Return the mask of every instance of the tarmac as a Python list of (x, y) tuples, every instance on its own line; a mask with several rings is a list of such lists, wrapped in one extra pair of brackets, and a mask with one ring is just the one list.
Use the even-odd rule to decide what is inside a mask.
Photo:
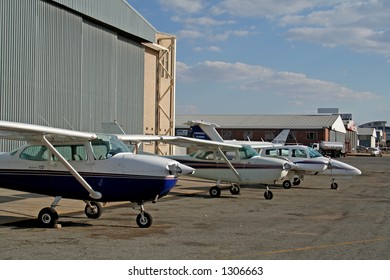
[(308, 176), (300, 186), (287, 189), (272, 186), (273, 200), (264, 200), (264, 186), (248, 186), (241, 188), (241, 195), (231, 195), (227, 185), (220, 198), (209, 198), (208, 190), (214, 183), (190, 177), (183, 177), (170, 194), (154, 204), (146, 203), (145, 208), (153, 217), (153, 225), (145, 230), (137, 227), (135, 220), (138, 211), (131, 208), (129, 203), (105, 204), (103, 215), (98, 219), (88, 219), (84, 213), (85, 204), (80, 201), (62, 200), (56, 209), (60, 215), (59, 228), (40, 228), (36, 219), (39, 211), (52, 203), (53, 198), (32, 194), (0, 189), (0, 260), (185, 260), (386, 260), (390, 260), (390, 169), (390, 156), (376, 157), (349, 156), (338, 160), (351, 164), (362, 170), (362, 175), (348, 180), (337, 180), (339, 190), (330, 190), (330, 178), (326, 176)]

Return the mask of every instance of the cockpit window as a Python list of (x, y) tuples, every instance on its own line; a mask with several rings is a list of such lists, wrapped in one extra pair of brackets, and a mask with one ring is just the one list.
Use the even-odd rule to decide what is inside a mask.
[(119, 153), (130, 152), (129, 148), (117, 137), (115, 135), (111, 135), (99, 134), (97, 139), (91, 141), (93, 153), (94, 153), (95, 159), (106, 159), (111, 157)]

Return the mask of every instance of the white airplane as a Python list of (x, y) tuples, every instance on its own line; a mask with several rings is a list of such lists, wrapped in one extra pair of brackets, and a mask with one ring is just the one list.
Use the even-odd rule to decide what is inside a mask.
[(183, 124), (190, 126), (194, 138), (214, 141), (240, 145), (250, 145), (252, 148), (257, 149), (265, 147), (272, 147), (281, 146), (285, 144), (290, 131), (289, 129), (282, 130), (271, 142), (263, 141), (251, 141), (250, 139), (246, 141), (228, 140), (224, 140), (218, 132), (217, 133), (216, 127), (220, 127), (217, 124), (200, 121), (189, 121)]
[(135, 155), (129, 152), (123, 142), (113, 135), (89, 133), (22, 123), (0, 121), (0, 138), (27, 141), (27, 144), (9, 153), (0, 153), (0, 187), (9, 189), (46, 195), (56, 197), (50, 207), (43, 208), (39, 213), (38, 218), (41, 225), (45, 227), (54, 227), (57, 223), (59, 216), (55, 209), (59, 202), (63, 198), (82, 200), (86, 203), (85, 212), (88, 218), (100, 218), (103, 209), (100, 203), (123, 201), (129, 201), (139, 206), (140, 212), (135, 220), (140, 228), (150, 227), (152, 223), (152, 216), (144, 210), (144, 201), (154, 201), (166, 195), (175, 186), (179, 175), (193, 173), (193, 169), (176, 161), (155, 156), (141, 155)]
[[(248, 145), (242, 145), (192, 138), (176, 136), (159, 136), (145, 136), (141, 141), (161, 141), (167, 143), (184, 147), (195, 148), (199, 150), (189, 155), (168, 155), (166, 157), (176, 160), (185, 165), (192, 167), (196, 171), (190, 176), (217, 181), (217, 185), (210, 188), (209, 192), (211, 197), (219, 197), (221, 193), (220, 183), (224, 182), (231, 183), (230, 190), (232, 194), (240, 194), (240, 184), (272, 184), (286, 177), (289, 171), (295, 166), (289, 159), (260, 157), (256, 151)], [(136, 143), (140, 141), (139, 136), (123, 135), (118, 135), (122, 140)], [(267, 199), (272, 199), (273, 194), (266, 185), (266, 190), (263, 196)]]
[(273, 147), (262, 148), (259, 152), (260, 156), (269, 157), (280, 157), (287, 158), (296, 164), (298, 169), (293, 170), (288, 174), (288, 179), (284, 180), (282, 184), (284, 188), (289, 188), (293, 185), (299, 185), (304, 178), (305, 175), (326, 175), (331, 177), (331, 189), (337, 189), (339, 185), (335, 182), (336, 176), (340, 179), (352, 178), (350, 177), (361, 175), (361, 171), (353, 166), (324, 156), (317, 151), (309, 147), (301, 145), (293, 145), (289, 146)]

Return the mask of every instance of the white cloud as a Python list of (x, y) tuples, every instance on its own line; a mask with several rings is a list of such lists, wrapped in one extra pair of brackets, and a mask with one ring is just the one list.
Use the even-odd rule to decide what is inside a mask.
[(175, 12), (180, 13), (196, 13), (202, 10), (203, 8), (203, 1), (201, 0), (158, 0), (161, 5), (161, 7), (172, 10)]
[(329, 5), (335, 1), (330, 0), (326, 1), (318, 0), (281, 0), (277, 1), (273, 0), (222, 0), (214, 9), (220, 12), (221, 14), (223, 10), (224, 12), (233, 15), (244, 17), (260, 17), (273, 18), (288, 14), (294, 14), (299, 13), (307, 9), (311, 9), (319, 5), (325, 4)]
[(194, 50), (196, 52), (201, 52), (208, 51), (215, 52), (219, 52), (222, 50), (219, 47), (215, 46), (208, 46), (206, 47), (195, 47)]
[(336, 83), (310, 78), (303, 74), (290, 72), (277, 71), (273, 69), (257, 65), (251, 65), (240, 63), (229, 63), (218, 61), (205, 61), (194, 66), (189, 66), (183, 63), (178, 62), (177, 75), (178, 81), (187, 82), (214, 81), (234, 85), (239, 93), (240, 91), (253, 92), (258, 94), (271, 95), (275, 94), (287, 98), (289, 102), (295, 102), (298, 104), (307, 100), (322, 100), (326, 101), (333, 100), (349, 100), (350, 102), (365, 101), (379, 98), (381, 97), (371, 92), (366, 92), (356, 91)]
[(285, 33), (289, 39), (302, 40), (318, 44), (329, 47), (343, 47), (358, 52), (375, 53), (386, 56), (390, 56), (390, 29), (388, 17), (390, 13), (390, 6), (389, 2), (374, 0), (369, 0), (364, 2), (348, 1), (341, 2), (337, 5), (330, 7), (326, 10), (314, 11), (305, 15), (287, 15), (281, 18), (280, 24), (291, 28)]

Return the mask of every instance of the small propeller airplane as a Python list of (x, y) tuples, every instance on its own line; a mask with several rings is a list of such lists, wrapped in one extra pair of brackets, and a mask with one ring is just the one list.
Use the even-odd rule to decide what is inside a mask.
[(144, 203), (148, 201), (156, 202), (160, 198), (168, 194), (178, 180), (178, 175), (192, 174), (195, 170), (174, 160), (150, 155), (138, 155), (128, 152), (127, 146), (114, 135), (83, 132), (15, 122), (0, 121), (0, 138), (5, 139), (27, 141), (27, 144), (9, 153), (0, 153), (0, 187), (15, 190), (56, 197), (50, 207), (45, 207), (39, 212), (38, 220), (43, 227), (53, 227), (57, 224), (59, 216), (55, 209), (62, 198), (82, 200), (86, 203), (85, 212), (88, 218), (96, 219), (101, 216), (103, 208), (100, 203), (124, 201), (129, 201), (139, 206), (140, 212), (136, 218), (137, 225), (142, 228), (149, 228), (152, 223), (152, 216), (144, 210)]
[(260, 149), (259, 154), (265, 157), (280, 157), (287, 158), (296, 164), (299, 170), (294, 170), (288, 174), (288, 179), (284, 180), (282, 184), (284, 188), (291, 188), (292, 185), (299, 185), (301, 181), (303, 181), (305, 175), (326, 175), (331, 177), (331, 189), (338, 189), (338, 185), (335, 181), (336, 177), (340, 179), (348, 179), (356, 176), (361, 175), (361, 171), (353, 166), (337, 160), (332, 159), (329, 157), (325, 157), (312, 148), (301, 145), (290, 145), (292, 146), (270, 147)]
[[(240, 184), (261, 184), (266, 185), (266, 190), (263, 196), (267, 199), (273, 199), (273, 194), (269, 189), (268, 184), (273, 184), (277, 181), (285, 178), (294, 165), (290, 160), (281, 158), (272, 158), (260, 157), (256, 151), (249, 145), (244, 145), (192, 138), (177, 136), (164, 136), (153, 135), (146, 136), (141, 141), (158, 141), (183, 147), (194, 148), (199, 150), (189, 155), (169, 155), (165, 156), (195, 169), (195, 172), (190, 176), (217, 181), (216, 185), (210, 188), (209, 193), (211, 197), (219, 197), (221, 193), (220, 185), (223, 181), (231, 184), (230, 191), (233, 194), (240, 194)], [(139, 143), (141, 140), (139, 136), (125, 135), (117, 135), (121, 140), (133, 143)]]
[(284, 130), (271, 142), (247, 141), (230, 141), (224, 140), (216, 130), (217, 125), (201, 121), (187, 121), (186, 125), (190, 126), (193, 133), (194, 137), (199, 138), (208, 139), (220, 142), (229, 143), (244, 143), (251, 146), (253, 148), (258, 152), (260, 156), (267, 157), (280, 157), (291, 160), (295, 165), (290, 171), (287, 179), (283, 178), (282, 185), (285, 188), (291, 188), (292, 185), (299, 185), (301, 181), (303, 181), (305, 175), (327, 175), (332, 177), (331, 182), (331, 189), (337, 189), (339, 185), (335, 182), (336, 177), (340, 179), (347, 179), (361, 174), (361, 171), (353, 166), (327, 157), (322, 156), (319, 152), (309, 147), (301, 145), (284, 145), (287, 139), (290, 130)]

